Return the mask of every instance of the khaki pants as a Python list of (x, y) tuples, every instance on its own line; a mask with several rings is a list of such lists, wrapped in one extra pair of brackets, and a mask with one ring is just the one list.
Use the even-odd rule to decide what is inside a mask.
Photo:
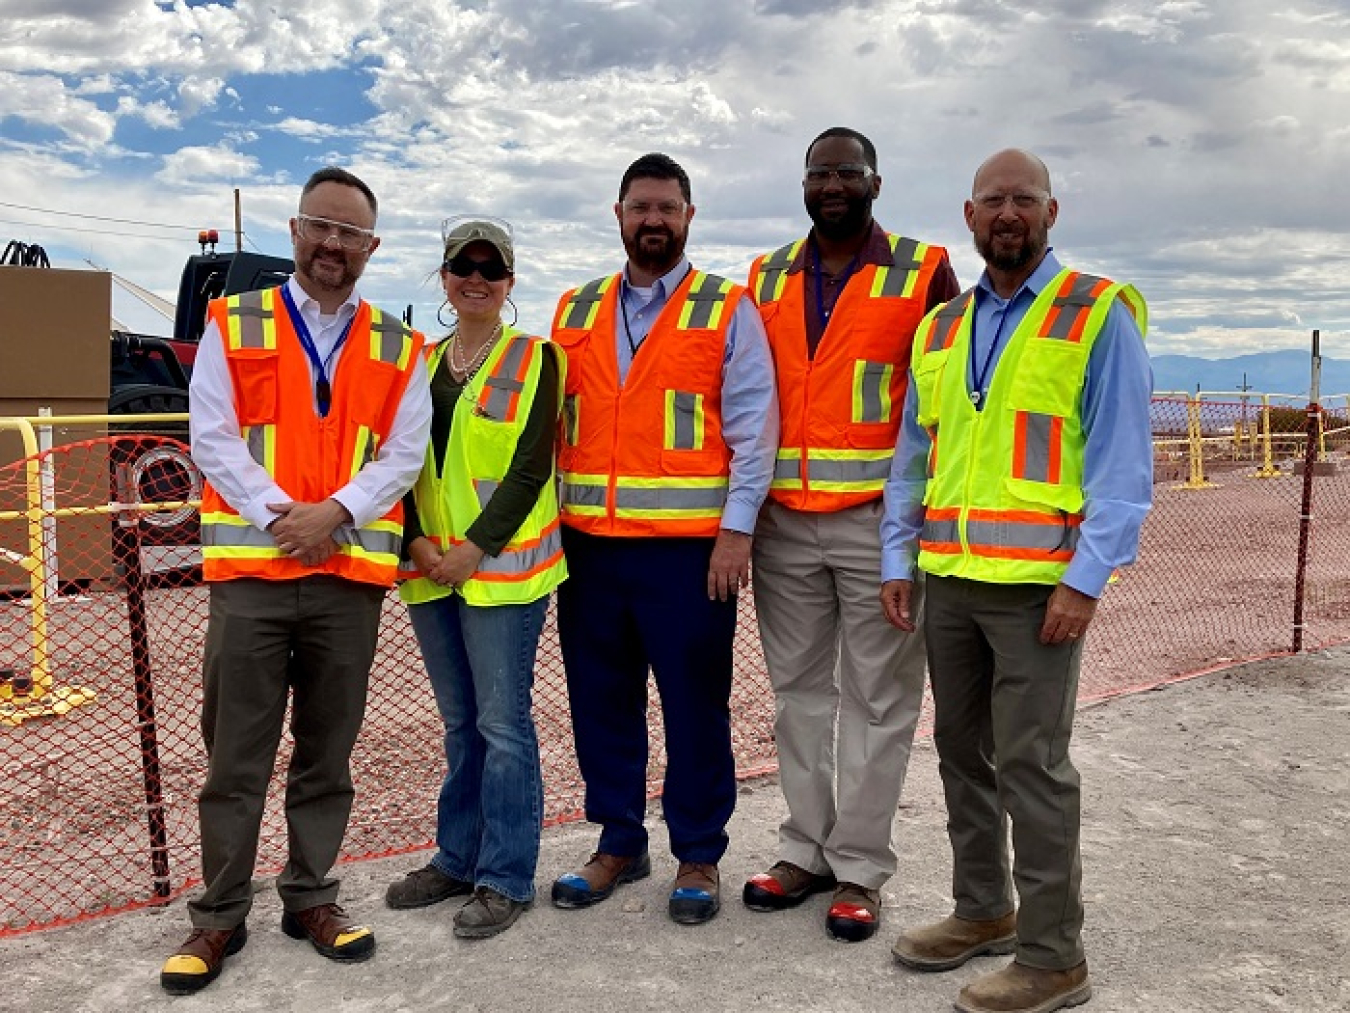
[[(781, 784), (790, 814), (780, 828), (780, 858), (817, 873), (831, 871), (839, 880), (877, 889), (895, 873), (897, 861), (892, 845), (892, 830), (922, 700), (925, 652), (921, 633), (904, 635), (886, 622), (880, 604), (880, 500), (833, 513), (800, 513), (769, 501), (762, 510), (754, 541), (753, 586), (763, 648), (776, 700), (776, 734)], [(916, 618), (922, 617), (922, 585), (918, 583), (914, 601)]]
[(288, 861), (276, 883), (286, 910), (302, 910), (337, 900), (338, 881), (328, 877), (344, 837), (354, 795), (348, 761), (363, 719), (369, 675), (375, 651), (385, 589), (326, 576), (286, 581), (232, 580), (212, 584), (204, 663), (203, 733), (209, 758), (207, 777), (199, 801), (205, 893), (188, 904), (193, 926), (226, 930), (243, 922), (251, 907), (253, 873), (267, 789), (282, 731), (288, 694), (292, 695), (293, 752), (288, 769), (285, 806), (289, 844)]
[(929, 575), (926, 629), (935, 711), (935, 742), (948, 811), (948, 830), (953, 852), (953, 889), (958, 917), (976, 920), (999, 918), (1013, 909), (1007, 845), (1007, 817), (1012, 817), (1013, 875), (1019, 898), (1016, 960), (1032, 967), (1056, 970), (1072, 968), (1084, 959), (1081, 938), (1080, 784), (1068, 752), (1075, 709), (1082, 640), (1047, 647), (1038, 639), (1052, 585), (1002, 585)]

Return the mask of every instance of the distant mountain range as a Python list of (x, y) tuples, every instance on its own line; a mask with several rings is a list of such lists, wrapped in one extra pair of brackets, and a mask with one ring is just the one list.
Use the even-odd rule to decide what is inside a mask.
[[(1268, 393), (1307, 396), (1311, 380), (1311, 357), (1308, 351), (1283, 350), (1219, 359), (1210, 359), (1181, 355), (1152, 356), (1155, 392), (1193, 392), (1198, 388), (1206, 392), (1239, 391), (1245, 381), (1253, 393)], [(1322, 358), (1320, 393), (1324, 397), (1350, 393), (1350, 360)]]

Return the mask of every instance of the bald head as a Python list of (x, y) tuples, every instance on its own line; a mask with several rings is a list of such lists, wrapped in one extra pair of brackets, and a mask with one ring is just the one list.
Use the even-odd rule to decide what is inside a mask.
[(1048, 234), (1057, 219), (1058, 203), (1051, 194), (1048, 168), (1037, 156), (1019, 149), (1007, 149), (992, 155), (982, 163), (975, 175), (971, 199), (965, 202), (965, 218), (997, 292), (1005, 298), (1010, 297), (1043, 260), (1048, 249)]
[(1005, 149), (992, 155), (984, 161), (976, 171), (971, 194), (976, 194), (988, 189), (990, 180), (1009, 178), (1015, 178), (1022, 183), (1045, 191), (1048, 196), (1051, 192), (1051, 186), (1049, 170), (1041, 159), (1033, 153), (1020, 149)]

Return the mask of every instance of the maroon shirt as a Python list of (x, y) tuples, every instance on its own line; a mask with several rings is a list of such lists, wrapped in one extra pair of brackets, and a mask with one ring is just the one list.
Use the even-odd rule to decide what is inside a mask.
[[(804, 314), (809, 356), (813, 358), (824, 332), (828, 317), (848, 282), (867, 265), (894, 267), (894, 258), (885, 230), (873, 220), (869, 236), (852, 263), (837, 275), (821, 269), (814, 228), (787, 271), (788, 275), (805, 271)], [(928, 286), (926, 311), (950, 300), (960, 293), (958, 281), (945, 252)], [(818, 311), (816, 293), (817, 276), (820, 282), (821, 303), (825, 312), (824, 316)]]

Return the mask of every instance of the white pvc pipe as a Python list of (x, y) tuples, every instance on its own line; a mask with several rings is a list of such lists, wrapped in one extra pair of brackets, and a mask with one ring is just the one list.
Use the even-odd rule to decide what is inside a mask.
[[(51, 453), (53, 446), (53, 429), (50, 424), (35, 426), (40, 457), (40, 496), (42, 539), (41, 556), (43, 567), (46, 600), (51, 603), (57, 600), (59, 593), (59, 574), (55, 511), (55, 463)], [(37, 414), (47, 419), (53, 415), (50, 407), (40, 407)]]

